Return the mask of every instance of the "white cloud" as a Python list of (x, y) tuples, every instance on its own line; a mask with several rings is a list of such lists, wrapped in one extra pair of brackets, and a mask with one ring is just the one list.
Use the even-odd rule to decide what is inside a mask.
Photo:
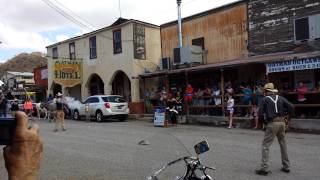
[[(37, 51), (45, 52), (45, 46), (53, 43), (46, 37), (41, 34), (41, 32), (51, 32), (57, 30), (72, 28), (81, 31), (75, 35), (82, 35), (85, 30), (71, 22), (44, 3), (44, 0), (1, 0), (0, 11), (0, 41), (4, 41), (0, 48), (24, 48), (33, 49)], [(72, 16), (77, 16), (96, 27), (99, 28), (110, 25), (114, 21), (120, 16), (118, 5), (119, 0), (49, 0), (70, 13), (73, 12)], [(166, 22), (177, 19), (176, 0), (121, 0), (121, 13), (123, 18), (137, 19), (159, 25)], [(182, 13), (183, 17), (213, 8), (228, 3), (236, 1), (234, 0), (182, 0)], [(59, 41), (69, 38), (62, 32), (54, 38)]]
[(42, 36), (38, 33), (37, 32), (33, 32), (21, 31), (5, 25), (0, 23), (0, 38), (2, 42), (1, 47), (1, 48), (5, 48), (10, 49), (8, 48), (25, 49), (32, 49), (36, 51), (46, 52), (45, 51), (45, 46), (50, 44), (52, 43), (49, 39)]
[(67, 40), (65, 39), (71, 38), (69, 36), (62, 34), (58, 35), (56, 37), (57, 42)]

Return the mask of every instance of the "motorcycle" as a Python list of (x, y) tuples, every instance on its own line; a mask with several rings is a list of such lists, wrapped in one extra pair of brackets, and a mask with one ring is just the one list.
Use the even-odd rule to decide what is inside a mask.
[(210, 170), (215, 171), (215, 167), (208, 167), (203, 165), (200, 160), (199, 155), (209, 150), (209, 146), (207, 142), (208, 141), (202, 141), (194, 146), (195, 152), (196, 150), (196, 155), (195, 157), (191, 156), (188, 156), (182, 157), (168, 163), (155, 172), (150, 176), (147, 177), (147, 180), (159, 180), (158, 175), (163, 171), (169, 167), (179, 162), (183, 161), (186, 168), (186, 170), (183, 176), (179, 177), (177, 175), (176, 180), (212, 180), (211, 176), (209, 176), (206, 172), (206, 170)]

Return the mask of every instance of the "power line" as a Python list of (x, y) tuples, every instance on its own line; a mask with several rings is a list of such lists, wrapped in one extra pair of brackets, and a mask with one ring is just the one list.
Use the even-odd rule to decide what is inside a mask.
[[(94, 26), (89, 23), (88, 23), (82, 18), (78, 16), (75, 13), (71, 13), (74, 15), (71, 15), (64, 10), (59, 7), (49, 0), (41, 0), (51, 8), (67, 19), (80, 27), (86, 29), (84, 30), (92, 31), (97, 29), (95, 28), (94, 27)], [(73, 12), (72, 11), (56, 0), (52, 0), (54, 1), (65, 9), (71, 12)], [(113, 41), (113, 37), (109, 37), (105, 35), (101, 34), (97, 34), (97, 36), (100, 36)], [(130, 41), (134, 41), (132, 40), (120, 40), (123, 42)], [(119, 4), (120, 2), (120, 0), (119, 0)], [(78, 17), (73, 17), (76, 16)], [(85, 22), (82, 22), (83, 21)]]
[(88, 25), (93, 29), (96, 29), (96, 27), (88, 21), (85, 19), (79, 16), (70, 9), (57, 0), (52, 0), (55, 2), (61, 7), (70, 12), (74, 16), (80, 20)]
[(67, 13), (56, 5), (49, 0), (41, 0), (50, 7), (61, 15), (75, 24), (87, 30), (91, 30), (93, 29), (84, 23), (75, 18), (71, 15)]

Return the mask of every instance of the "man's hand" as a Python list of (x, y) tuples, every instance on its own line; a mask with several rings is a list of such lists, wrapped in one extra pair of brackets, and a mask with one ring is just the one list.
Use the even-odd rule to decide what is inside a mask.
[(5, 161), (5, 165), (8, 172), (9, 180), (36, 180), (37, 178), (43, 151), (43, 144), (41, 139), (39, 135), (39, 126), (36, 124), (33, 125), (31, 129), (28, 129), (28, 119), (27, 115), (23, 112), (17, 112), (16, 115), (17, 127), (14, 136), (13, 136), (11, 145), (6, 146), (3, 153)]

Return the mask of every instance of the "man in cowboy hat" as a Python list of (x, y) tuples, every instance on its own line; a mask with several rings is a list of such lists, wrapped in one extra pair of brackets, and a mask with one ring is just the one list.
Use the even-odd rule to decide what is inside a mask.
[(281, 151), (282, 165), (281, 171), (288, 173), (290, 172), (290, 164), (287, 152), (287, 148), (285, 136), (285, 113), (287, 112), (292, 113), (294, 110), (294, 106), (287, 100), (283, 97), (277, 95), (278, 90), (274, 88), (274, 83), (267, 83), (264, 87), (265, 92), (266, 96), (261, 100), (259, 111), (259, 117), (263, 117), (265, 126), (265, 133), (262, 145), (262, 161), (260, 169), (256, 170), (256, 174), (263, 175), (268, 175), (270, 172), (268, 168), (269, 153), (269, 149), (275, 137), (277, 136)]
[(63, 98), (63, 94), (59, 92), (58, 92), (56, 100), (56, 121), (55, 128), (54, 132), (57, 132), (58, 131), (58, 127), (61, 123), (61, 125), (63, 131), (67, 130), (65, 129), (64, 116), (65, 118), (64, 108), (65, 102)]

